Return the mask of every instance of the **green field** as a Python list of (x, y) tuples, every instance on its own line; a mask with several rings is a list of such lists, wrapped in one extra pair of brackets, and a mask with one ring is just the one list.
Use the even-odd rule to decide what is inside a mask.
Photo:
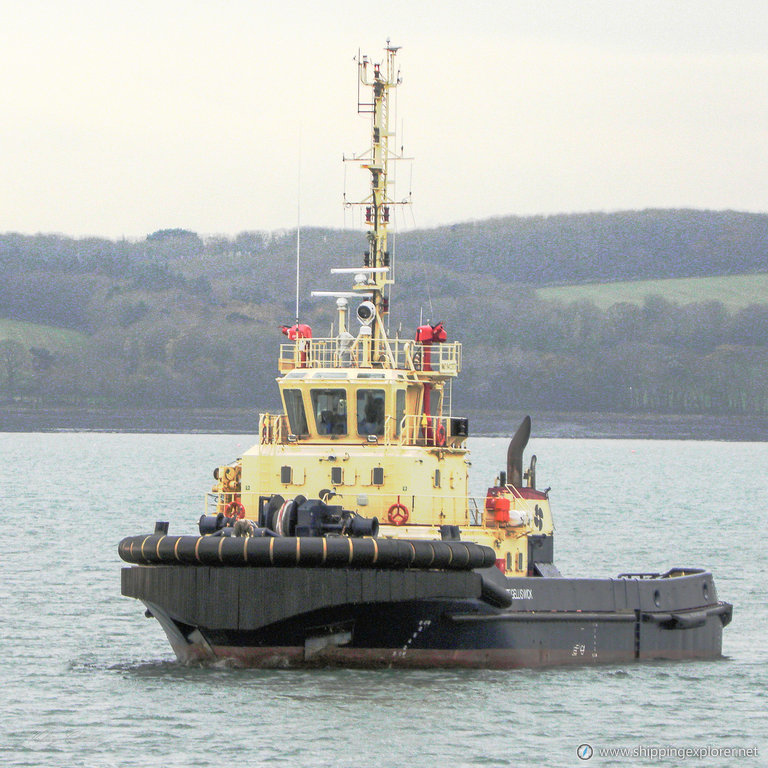
[(52, 352), (71, 352), (80, 349), (87, 341), (87, 336), (77, 331), (62, 328), (0, 318), (0, 341), (9, 340), (16, 341), (28, 348), (35, 347), (47, 349)]
[(674, 303), (683, 304), (713, 300), (720, 301), (731, 310), (737, 310), (751, 304), (768, 303), (768, 273), (693, 278), (685, 278), (560, 286), (537, 289), (537, 294), (541, 299), (568, 302), (588, 300), (604, 310), (615, 303), (624, 302), (641, 304), (648, 295), (658, 295)]

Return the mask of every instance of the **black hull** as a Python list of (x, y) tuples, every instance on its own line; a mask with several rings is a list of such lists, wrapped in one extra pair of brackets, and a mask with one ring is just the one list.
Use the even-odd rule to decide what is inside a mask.
[(347, 666), (512, 668), (627, 662), (660, 659), (715, 659), (721, 656), (723, 626), (731, 620), (731, 605), (717, 601), (711, 574), (702, 572), (663, 578), (579, 579), (533, 577), (502, 580), (501, 599), (499, 586), (488, 589), (494, 573), (303, 568), (252, 568), (160, 565), (123, 568), (122, 594), (143, 600), (150, 614), (160, 621), (178, 658), (184, 662), (225, 659), (237, 665), (263, 667)]

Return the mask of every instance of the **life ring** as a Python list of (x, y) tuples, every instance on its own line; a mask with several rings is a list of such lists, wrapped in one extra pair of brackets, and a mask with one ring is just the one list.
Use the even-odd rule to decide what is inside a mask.
[(398, 501), (390, 506), (387, 513), (388, 519), (391, 524), (399, 526), (405, 524), (409, 518), (409, 512), (407, 507)]
[(438, 447), (444, 447), (446, 443), (446, 430), (444, 425), (441, 422), (437, 427), (435, 437), (435, 442)]
[(240, 502), (235, 500), (229, 503), (226, 508), (225, 513), (227, 517), (238, 519), (243, 519), (245, 516), (245, 510), (244, 505)]

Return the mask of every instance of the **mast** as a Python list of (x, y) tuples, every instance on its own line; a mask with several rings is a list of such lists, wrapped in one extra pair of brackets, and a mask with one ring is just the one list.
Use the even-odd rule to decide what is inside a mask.
[(365, 220), (369, 230), (367, 235), (368, 249), (365, 253), (362, 274), (366, 276), (364, 281), (356, 279), (354, 289), (371, 294), (371, 300), (376, 310), (376, 320), (372, 327), (374, 349), (378, 348), (384, 339), (382, 319), (388, 312), (389, 308), (384, 292), (386, 286), (393, 284), (390, 269), (390, 254), (388, 248), (388, 231), (391, 207), (397, 204), (389, 195), (390, 182), (388, 172), (389, 160), (400, 158), (389, 151), (390, 140), (395, 135), (390, 130), (390, 96), (401, 82), (400, 74), (395, 65), (396, 54), (400, 47), (391, 46), (388, 39), (385, 62), (371, 64), (367, 56), (358, 57), (359, 84), (372, 90), (372, 102), (361, 102), (358, 97), (358, 113), (372, 115), (371, 147), (367, 156), (348, 158), (361, 162), (363, 167), (370, 172), (370, 195), (360, 203), (365, 209)]

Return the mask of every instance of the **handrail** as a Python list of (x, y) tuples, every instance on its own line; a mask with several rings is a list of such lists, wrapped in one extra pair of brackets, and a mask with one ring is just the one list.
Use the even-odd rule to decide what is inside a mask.
[(286, 414), (272, 414), (267, 412), (259, 414), (259, 442), (263, 445), (268, 444), (273, 445), (286, 443), (290, 431), (288, 427), (288, 420)]
[(403, 416), (401, 423), (399, 445), (419, 446), (443, 448), (462, 448), (468, 436), (463, 434), (454, 434), (453, 430), (456, 420), (448, 416), (429, 416), (425, 414)]
[[(465, 448), (467, 435), (452, 433), (457, 420), (447, 416), (429, 416), (421, 414), (404, 416), (401, 421), (398, 435), (392, 437), (394, 418), (390, 414), (386, 417), (384, 435), (379, 438), (379, 443), (387, 447), (392, 445), (429, 447), (451, 449)], [(311, 442), (326, 442), (329, 436), (291, 435), (287, 415), (281, 414), (261, 413), (259, 417), (259, 441), (261, 445), (282, 445), (300, 440)], [(333, 441), (335, 445), (344, 444), (358, 444), (367, 440), (365, 436), (351, 434)]]
[[(378, 515), (380, 524), (387, 525), (386, 511), (393, 505), (399, 503), (406, 505), (413, 516), (407, 524), (411, 526), (416, 525), (438, 527), (443, 524), (457, 524), (469, 527), (482, 527), (484, 518), (483, 498), (459, 494), (444, 496), (433, 494), (426, 494), (399, 496), (390, 492), (375, 493), (368, 490), (365, 494), (368, 498), (368, 504), (358, 510), (360, 514), (366, 515), (373, 514)], [(254, 515), (259, 503), (259, 499), (277, 492), (285, 496), (285, 489), (264, 490), (251, 491), (211, 491), (205, 494), (204, 506), (206, 515), (215, 515), (225, 511), (232, 501), (241, 503)], [(352, 495), (346, 501), (343, 492), (334, 497), (332, 503), (339, 504), (346, 508), (356, 508), (357, 494)], [(442, 500), (444, 511), (434, 510), (433, 505), (436, 500)], [(422, 513), (423, 509), (431, 509), (428, 513)], [(413, 517), (417, 517), (419, 522), (414, 522)]]
[(281, 373), (303, 368), (379, 368), (392, 370), (413, 371), (438, 378), (455, 377), (461, 370), (461, 342), (424, 343), (408, 340), (395, 339), (382, 342), (377, 353), (368, 356), (357, 339), (350, 343), (340, 338), (302, 338), (289, 343), (280, 344), (278, 367)]

